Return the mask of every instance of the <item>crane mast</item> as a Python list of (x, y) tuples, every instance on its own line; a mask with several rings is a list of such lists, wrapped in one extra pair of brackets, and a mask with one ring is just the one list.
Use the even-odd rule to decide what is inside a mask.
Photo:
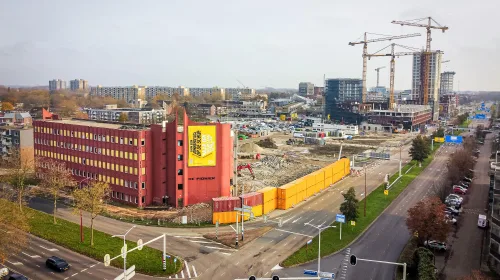
[[(432, 42), (431, 33), (431, 29), (437, 29), (442, 30), (443, 33), (450, 28), (446, 26), (442, 26), (438, 23), (431, 17), (426, 17), (428, 18), (424, 18), (407, 21), (392, 21), (391, 23), (395, 24), (418, 27), (425, 28), (427, 32), (426, 45), (426, 49), (421, 54), (421, 72), (420, 70), (421, 75), (420, 77), (421, 81), (420, 94), (421, 92), (420, 100), (423, 105), (428, 105), (429, 91), (430, 62), (431, 50), (431, 40)], [(428, 22), (425, 24), (418, 22), (425, 20)]]
[(378, 42), (385, 41), (391, 41), (391, 40), (407, 38), (421, 36), (419, 33), (401, 35), (377, 38), (368, 40), (366, 35), (370, 33), (365, 32), (364, 35), (364, 39), (363, 41), (355, 42), (349, 42), (349, 45), (353, 46), (357, 44), (363, 44), (363, 52), (362, 56), (363, 60), (362, 86), (362, 102), (365, 103), (366, 101), (366, 90), (367, 92), (366, 86), (367, 66), (368, 52), (367, 47), (368, 43)]
[(377, 72), (377, 81), (376, 86), (379, 87), (379, 74), (380, 70), (386, 68), (385, 66), (381, 66), (383, 67), (379, 67), (374, 70)]

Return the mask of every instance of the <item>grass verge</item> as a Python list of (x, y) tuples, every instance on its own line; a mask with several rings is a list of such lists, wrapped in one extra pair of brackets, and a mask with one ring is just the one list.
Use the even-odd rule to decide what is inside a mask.
[[(25, 207), (24, 210), (28, 217), (30, 229), (30, 233), (34, 235), (101, 262), (103, 261), (104, 255), (108, 254), (112, 257), (119, 255), (124, 241), (120, 238), (112, 238), (109, 234), (94, 230), (94, 247), (90, 247), (90, 237), (91, 233), (90, 228), (84, 227), (85, 242), (80, 243), (80, 225), (62, 219), (58, 219), (56, 225), (53, 224), (53, 216), (30, 208)], [(133, 251), (127, 255), (127, 263), (136, 265), (136, 271), (139, 273), (157, 276), (166, 276), (178, 273), (182, 268), (182, 261), (179, 259), (175, 265), (173, 262), (167, 262), (167, 267), (166, 271), (162, 271), (162, 252), (158, 250), (148, 247), (144, 247), (141, 251)], [(123, 262), (121, 258), (117, 258), (110, 263), (113, 267), (123, 268)], [(136, 247), (137, 243), (127, 241), (127, 245), (129, 249)]]
[[(366, 217), (363, 215), (364, 203), (363, 199), (359, 202), (358, 207), (359, 216), (355, 226), (351, 226), (350, 221), (343, 225), (342, 240), (339, 240), (340, 231), (340, 227), (326, 229), (321, 233), (322, 241), (321, 256), (327, 256), (344, 248), (357, 238), (400, 194), (430, 163), (433, 159), (433, 154), (423, 162), (421, 168), (414, 162), (408, 163), (402, 170), (402, 177), (390, 188), (388, 196), (384, 195), (385, 184), (382, 184), (370, 193), (367, 198)], [(282, 262), (281, 266), (288, 267), (293, 266), (308, 262), (317, 259), (318, 253), (318, 238), (317, 236), (312, 239), (312, 244), (302, 247)], [(399, 170), (391, 176), (390, 181), (393, 182), (399, 175)], [(435, 143), (433, 153), (440, 147), (440, 143)], [(404, 174), (412, 165), (413, 167), (408, 173)], [(332, 223), (335, 225), (338, 223)]]

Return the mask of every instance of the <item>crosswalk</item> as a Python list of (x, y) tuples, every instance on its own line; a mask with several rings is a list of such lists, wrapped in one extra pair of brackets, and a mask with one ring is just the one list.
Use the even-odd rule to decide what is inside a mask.
[(174, 236), (177, 238), (182, 238), (190, 242), (195, 243), (203, 247), (213, 250), (218, 251), (222, 254), (226, 255), (230, 255), (237, 250), (229, 247), (217, 242), (205, 238), (200, 236)]
[(189, 265), (186, 260), (185, 262), (184, 269), (179, 273), (168, 277), (168, 279), (194, 279), (198, 277), (198, 275), (196, 269), (194, 265)]
[(343, 253), (344, 257), (340, 267), (337, 274), (338, 274), (340, 280), (341, 279), (346, 279), (347, 275), (347, 271), (349, 262), (350, 254), (350, 248), (346, 248)]

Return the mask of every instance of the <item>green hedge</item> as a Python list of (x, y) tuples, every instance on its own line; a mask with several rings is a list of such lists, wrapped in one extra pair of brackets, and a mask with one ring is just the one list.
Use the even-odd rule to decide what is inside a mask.
[[(337, 223), (331, 224), (338, 226), (335, 228), (329, 228), (321, 232), (322, 242), (321, 255), (326, 256), (338, 251), (347, 246), (361, 234), (399, 195), (430, 163), (433, 158), (432, 154), (422, 163), (422, 167), (418, 167), (418, 164), (412, 161), (402, 169), (403, 176), (390, 188), (388, 196), (384, 195), (385, 184), (382, 184), (368, 195), (366, 217), (363, 216), (364, 202), (362, 199), (358, 205), (359, 216), (355, 226), (351, 226), (349, 221), (343, 225), (342, 236), (342, 240), (339, 240), (340, 228)], [(305, 245), (282, 262), (281, 266), (288, 267), (305, 263), (317, 259), (318, 253), (318, 238), (316, 235), (310, 245)], [(399, 175), (399, 170), (389, 179), (392, 183)], [(440, 147), (441, 143), (434, 143), (434, 152)], [(404, 173), (411, 168), (410, 172)]]
[[(94, 230), (94, 248), (90, 247), (90, 238), (91, 232), (89, 228), (84, 227), (84, 233), (85, 239), (84, 243), (80, 243), (80, 225), (61, 219), (57, 219), (57, 225), (53, 224), (53, 216), (30, 208), (24, 208), (25, 212), (28, 216), (30, 228), (30, 233), (34, 235), (69, 249), (73, 251), (92, 258), (100, 262), (103, 262), (104, 255), (108, 254), (112, 257), (119, 255), (123, 244), (123, 239), (117, 238), (113, 238), (109, 235), (100, 231)], [(174, 268), (174, 263), (168, 262), (166, 271), (162, 271), (162, 252), (158, 250), (148, 247), (144, 247), (141, 251), (133, 251), (127, 255), (127, 263), (130, 265), (135, 264), (137, 273), (159, 276), (166, 276), (175, 274), (182, 269), (182, 261), (180, 258)], [(110, 265), (123, 269), (123, 262), (122, 258), (116, 258)], [(136, 243), (127, 241), (127, 245), (129, 249), (136, 247)], [(163, 242), (161, 240), (156, 242)]]

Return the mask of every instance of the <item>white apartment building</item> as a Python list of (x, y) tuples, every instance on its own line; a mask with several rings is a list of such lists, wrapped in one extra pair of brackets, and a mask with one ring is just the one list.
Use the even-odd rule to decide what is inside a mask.
[(255, 89), (249, 88), (225, 88), (225, 94), (226, 100), (238, 100), (242, 97), (255, 97), (256, 94)]
[(49, 90), (52, 91), (62, 90), (66, 89), (66, 81), (64, 81), (60, 79), (49, 80)]
[(448, 72), (448, 71), (441, 74), (441, 80), (440, 87), (441, 85), (440, 91), (440, 95), (443, 95), (448, 94), (453, 92), (454, 80), (454, 75), (457, 73), (453, 72)]
[[(429, 105), (432, 105), (433, 112), (433, 116), (432, 120), (438, 120), (439, 114), (439, 93), (441, 78), (441, 65), (442, 51), (433, 51), (430, 55), (429, 71), (428, 92), (428, 97)], [(421, 78), (423, 74), (422, 71), (422, 52), (415, 52), (413, 56), (412, 79), (412, 100), (417, 101), (418, 104), (422, 104), (423, 100), (423, 97), (421, 93)]]
[(153, 99), (155, 96), (160, 95), (167, 95), (170, 97), (175, 94), (177, 94), (180, 96), (186, 96), (190, 95), (190, 91), (189, 88), (181, 87), (183, 86), (177, 87), (155, 86), (151, 86), (153, 87), (145, 87), (145, 97), (148, 101), (149, 100)]
[(162, 123), (166, 118), (166, 111), (162, 109), (159, 110), (142, 108), (116, 108), (116, 106), (111, 106), (107, 105), (105, 109), (94, 109), (90, 108), (86, 110), (89, 120), (95, 120), (113, 122), (117, 122), (120, 120), (120, 116), (123, 114), (127, 116), (127, 122), (142, 124)]
[(189, 88), (189, 94), (194, 97), (206, 95), (221, 94), (223, 101), (225, 98), (225, 89), (216, 87), (212, 87), (214, 88)]
[(74, 91), (81, 90), (88, 90), (88, 81), (81, 79), (77, 79), (73, 80), (70, 80), (70, 90)]
[(144, 99), (144, 94), (145, 88), (137, 86), (125, 87), (104, 87), (99, 85), (95, 87), (92, 87), (90, 92), (91, 96), (108, 96), (112, 97), (116, 99), (122, 99), (126, 101), (134, 100), (139, 99)]

